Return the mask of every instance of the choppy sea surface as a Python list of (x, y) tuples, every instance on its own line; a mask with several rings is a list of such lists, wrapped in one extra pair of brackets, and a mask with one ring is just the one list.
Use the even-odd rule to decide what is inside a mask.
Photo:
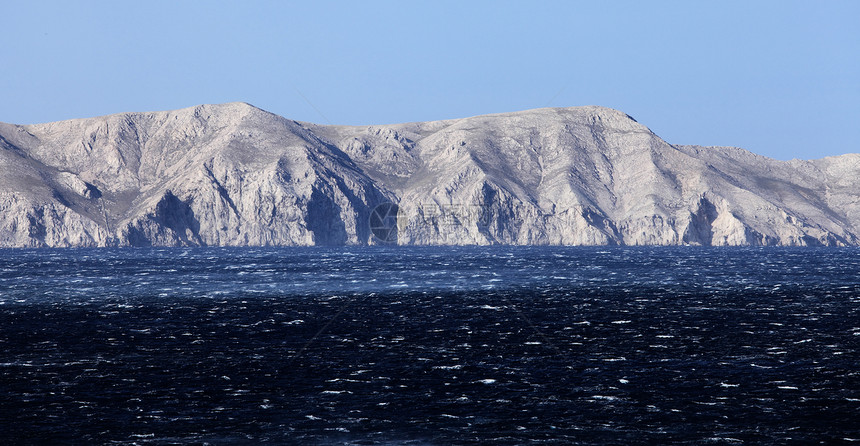
[(533, 444), (860, 444), (860, 251), (854, 249), (584, 248), (492, 247), (422, 248), (368, 247), (360, 248), (255, 248), (0, 250), (0, 443), (5, 444)]

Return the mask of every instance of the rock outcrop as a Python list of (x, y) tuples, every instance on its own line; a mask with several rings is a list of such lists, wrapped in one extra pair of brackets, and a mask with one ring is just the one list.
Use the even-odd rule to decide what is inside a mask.
[(622, 112), (600, 107), (551, 108), (444, 121), (363, 127), (319, 125), (288, 120), (243, 103), (200, 106), (171, 112), (131, 113), (35, 125), (0, 124), (0, 247), (135, 246), (219, 245), (224, 246), (405, 244), (718, 245), (857, 245), (860, 226), (860, 155), (854, 154), (809, 161), (776, 161), (736, 148), (671, 145)]

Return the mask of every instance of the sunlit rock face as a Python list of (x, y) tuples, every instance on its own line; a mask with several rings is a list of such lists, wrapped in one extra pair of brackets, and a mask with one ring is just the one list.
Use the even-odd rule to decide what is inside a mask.
[(131, 246), (276, 246), (391, 244), (414, 245), (465, 244), (612, 245), (857, 245), (860, 222), (860, 155), (852, 154), (810, 161), (776, 161), (736, 148), (671, 145), (621, 111), (598, 107), (551, 108), (444, 121), (361, 127), (320, 125), (289, 120), (240, 102), (153, 113), (132, 113), (35, 125), (0, 124), (0, 247)]

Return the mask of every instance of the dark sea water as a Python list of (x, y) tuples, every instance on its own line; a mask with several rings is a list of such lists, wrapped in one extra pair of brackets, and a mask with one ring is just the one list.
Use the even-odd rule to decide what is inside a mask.
[(860, 444), (860, 251), (850, 249), (585, 248), (368, 248), (246, 249), (0, 250), (0, 444), (487, 444)]

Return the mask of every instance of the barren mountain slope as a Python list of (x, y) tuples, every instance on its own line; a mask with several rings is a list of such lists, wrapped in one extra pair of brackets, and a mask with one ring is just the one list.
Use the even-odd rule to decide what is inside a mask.
[(377, 205), (397, 203), (396, 244), (442, 244), (811, 245), (856, 245), (860, 210), (860, 154), (818, 160), (781, 162), (733, 148), (670, 145), (622, 112), (599, 107), (552, 108), (443, 121), (362, 127), (326, 126), (292, 121), (241, 103), (201, 106), (170, 112), (130, 113), (36, 125), (0, 124), (0, 246), (290, 245), (379, 243), (369, 216)]

